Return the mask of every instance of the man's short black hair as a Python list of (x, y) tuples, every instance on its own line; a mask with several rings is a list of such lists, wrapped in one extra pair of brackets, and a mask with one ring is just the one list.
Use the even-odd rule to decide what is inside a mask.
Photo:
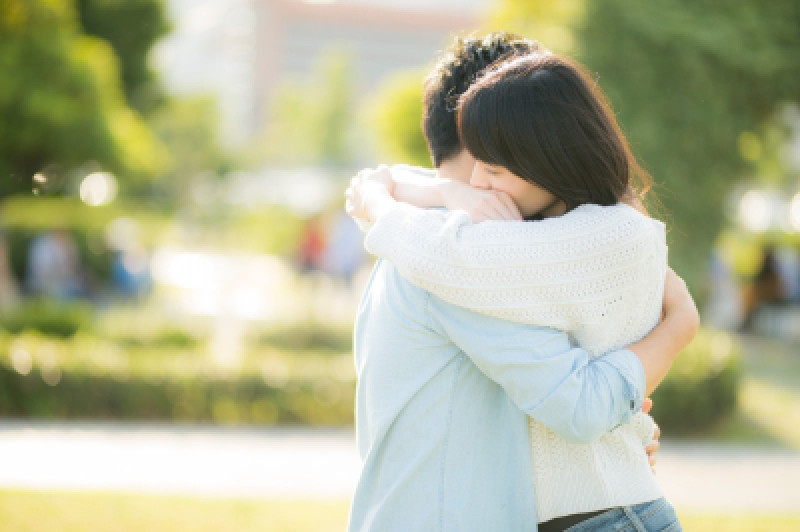
[(462, 149), (457, 130), (455, 111), (459, 96), (463, 93), (484, 69), (497, 61), (518, 53), (529, 53), (543, 49), (538, 42), (507, 32), (493, 32), (483, 38), (456, 38), (452, 44), (443, 54), (432, 71), (425, 80), (422, 127), (434, 166), (439, 167), (442, 162), (457, 155)]

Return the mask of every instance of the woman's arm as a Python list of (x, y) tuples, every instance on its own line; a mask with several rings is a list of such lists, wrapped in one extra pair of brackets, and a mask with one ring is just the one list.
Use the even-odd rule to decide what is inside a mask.
[(391, 168), (381, 166), (374, 170), (368, 169), (363, 170), (352, 180), (346, 196), (351, 203), (356, 203), (361, 207), (356, 211), (348, 211), (355, 219), (372, 223), (385, 214), (387, 207), (394, 204), (392, 200), (421, 208), (429, 208), (442, 207), (451, 211), (456, 210), (465, 211), (473, 223), (489, 220), (521, 220), (522, 218), (516, 205), (509, 195), (502, 191), (479, 189), (458, 181), (438, 177), (435, 173), (403, 165), (398, 165)]
[(392, 262), (404, 277), (449, 302), (490, 315), (524, 323), (574, 330), (576, 323), (601, 320), (606, 310), (632, 309), (633, 300), (641, 300), (642, 288), (662, 281), (666, 258), (663, 226), (625, 205), (607, 207), (584, 205), (562, 216), (535, 222), (490, 221), (474, 225), (468, 215), (461, 211), (447, 212), (418, 208), (398, 202), (392, 197), (394, 184), (387, 174), (382, 182), (367, 178), (347, 191), (352, 216), (368, 218), (374, 222), (365, 243), (369, 251)]
[(647, 383), (646, 388), (646, 395), (650, 394), (663, 380), (680, 351), (688, 345), (694, 337), (699, 327), (699, 314), (685, 283), (672, 269), (668, 268), (665, 282), (664, 297), (664, 317), (660, 325), (653, 330), (644, 338), (628, 348), (639, 358), (644, 369)]
[(509, 195), (501, 191), (480, 189), (461, 182), (421, 173), (418, 169), (402, 165), (389, 168), (382, 167), (372, 172), (367, 172), (370, 176), (365, 178), (386, 180), (382, 173), (387, 172), (391, 180), (391, 194), (396, 201), (422, 208), (443, 207), (450, 211), (459, 210), (466, 212), (474, 223), (490, 220), (521, 220), (522, 218), (516, 205)]

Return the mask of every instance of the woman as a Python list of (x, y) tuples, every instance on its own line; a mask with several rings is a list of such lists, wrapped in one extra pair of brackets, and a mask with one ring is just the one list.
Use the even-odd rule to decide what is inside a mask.
[[(582, 347), (597, 356), (642, 338), (658, 323), (665, 274), (667, 270), (663, 225), (637, 210), (640, 205), (630, 178), (646, 176), (634, 159), (602, 95), (579, 65), (554, 54), (535, 54), (513, 58), (482, 76), (460, 99), (458, 110), (459, 133), (464, 146), (477, 160), (470, 183), (488, 191), (477, 200), (454, 182), (420, 187), (402, 196), (416, 198), (418, 206), (442, 205), (453, 210), (469, 203), (474, 218), (456, 210), (444, 213), (397, 203), (390, 197), (394, 184), (387, 173), (370, 180), (356, 179), (348, 193), (349, 213), (374, 222), (365, 242), (370, 251), (393, 262), (403, 275), (443, 299), (493, 316), (568, 331)], [(567, 443), (539, 423), (530, 422), (536, 501), (540, 530), (609, 530), (622, 523), (635, 522), (638, 530), (680, 530), (680, 524), (651, 473), (642, 443), (650, 440), (654, 427), (649, 417), (641, 414), (630, 425), (619, 427), (588, 446)], [(504, 220), (472, 224), (483, 219)], [(534, 223), (513, 223), (523, 218)], [(412, 182), (397, 187), (415, 187)]]

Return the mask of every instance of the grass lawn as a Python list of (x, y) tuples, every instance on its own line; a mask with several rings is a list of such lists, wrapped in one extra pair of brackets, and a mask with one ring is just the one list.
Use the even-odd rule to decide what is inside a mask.
[(118, 494), (68, 493), (46, 493), (0, 490), (0, 530), (22, 532), (227, 532), (337, 532), (344, 529), (347, 517), (348, 505), (347, 501), (332, 501), (228, 499)]
[[(0, 527), (4, 530), (19, 532), (216, 532), (220, 531), (245, 532), (323, 532), (344, 530), (349, 503), (341, 500), (325, 501), (271, 499), (267, 500), (200, 498), (119, 494), (46, 493), (0, 490)], [(717, 532), (787, 532), (800, 530), (800, 513), (793, 515), (773, 516), (680, 514), (684, 529), (688, 532), (713, 530)]]
[(684, 514), (679, 511), (679, 516), (683, 529), (687, 532), (703, 532), (707, 531), (720, 532), (790, 532), (800, 530), (800, 513), (793, 515), (762, 516), (741, 514), (725, 515), (710, 515)]
[[(109, 494), (63, 493), (41, 493), (0, 490), (0, 522), (2, 529), (17, 532), (136, 532), (144, 530), (151, 532), (209, 532), (222, 530), (236, 532), (322, 532), (343, 530), (347, 519), (347, 501), (225, 499)], [(717, 532), (787, 532), (800, 530), (800, 515), (702, 515), (681, 513), (680, 518), (686, 532), (713, 530)]]

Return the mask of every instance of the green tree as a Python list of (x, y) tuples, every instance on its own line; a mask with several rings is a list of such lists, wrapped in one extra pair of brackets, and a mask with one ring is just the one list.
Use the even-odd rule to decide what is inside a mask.
[(417, 71), (409, 71), (390, 77), (381, 85), (369, 106), (372, 118), (371, 125), (376, 137), (381, 159), (387, 163), (403, 163), (427, 167), (431, 167), (431, 159), (423, 133), (421, 124), (423, 108), (423, 83), (424, 73)]
[(598, 76), (601, 87), (607, 92), (634, 149), (660, 185), (657, 190), (670, 216), (671, 261), (691, 281), (697, 278), (724, 220), (725, 203), (732, 185), (764, 168), (760, 146), (759, 135), (751, 132), (772, 131), (769, 125), (782, 102), (798, 100), (800, 89), (800, 4), (794, 1), (712, 3), (686, 0), (638, 3), (617, 0), (587, 1), (583, 25), (577, 29), (579, 56)]
[(202, 96), (194, 97), (170, 98), (151, 115), (150, 122), (154, 132), (167, 148), (172, 157), (173, 163), (159, 184), (160, 190), (171, 199), (185, 195), (186, 188), (194, 177), (205, 172), (222, 175), (231, 169), (233, 164), (230, 157), (222, 147), (218, 134), (218, 112), (213, 98)]
[(561, 53), (572, 53), (576, 46), (574, 28), (581, 24), (585, 15), (585, 9), (584, 0), (535, 1), (525, 0), (498, 0), (497, 7), (490, 15), (487, 31), (501, 29), (514, 32), (524, 36), (538, 40), (549, 49)]
[(125, 181), (152, 178), (163, 172), (169, 157), (137, 112), (128, 107), (121, 91), (116, 58), (110, 46), (104, 40), (80, 34), (72, 2), (65, 0), (0, 0), (0, 71), (13, 74), (0, 78), (0, 195), (32, 191), (34, 174), (41, 173), (48, 179), (47, 185), (57, 192), (61, 179), (71, 169), (89, 162), (94, 162), (115, 173)]
[(171, 28), (163, 0), (75, 0), (79, 19), (85, 34), (99, 37), (109, 42), (119, 60), (120, 72), (125, 93), (129, 104), (140, 111), (149, 112), (164, 99), (163, 91), (154, 72), (148, 66), (148, 55), (153, 45), (162, 37), (168, 34)]

